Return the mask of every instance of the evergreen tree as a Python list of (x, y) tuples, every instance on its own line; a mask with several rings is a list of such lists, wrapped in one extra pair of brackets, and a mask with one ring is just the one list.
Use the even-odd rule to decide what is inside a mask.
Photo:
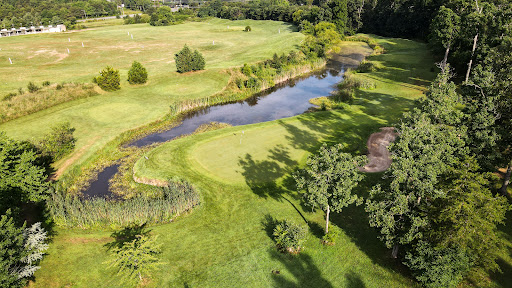
[(193, 63), (192, 53), (190, 49), (187, 45), (185, 45), (182, 50), (178, 52), (175, 56), (175, 61), (177, 72), (182, 73), (192, 71), (192, 61)]
[(24, 287), (26, 284), (26, 278), (31, 277), (39, 267), (32, 264), (42, 259), (44, 253), (47, 249), (48, 245), (44, 243), (47, 238), (46, 233), (41, 227), (41, 223), (35, 223), (31, 228), (17, 227), (9, 209), (6, 214), (0, 216), (0, 287)]
[(48, 184), (46, 181), (45, 167), (38, 164), (39, 161), (36, 150), (32, 144), (25, 142), (21, 142), (10, 139), (4, 133), (0, 133), (0, 176), (0, 206), (0, 213), (4, 213), (9, 207), (18, 207), (23, 202), (31, 201), (35, 202), (45, 199), (45, 191)]
[(131, 84), (141, 84), (146, 83), (148, 75), (146, 68), (142, 66), (139, 62), (135, 61), (132, 64), (131, 68), (128, 73), (128, 82)]
[(199, 51), (195, 50), (192, 56), (193, 61), (192, 66), (192, 70), (195, 71), (200, 70), (204, 70), (205, 66), (205, 60), (201, 53)]
[(182, 73), (192, 71), (203, 70), (205, 66), (205, 62), (204, 58), (200, 52), (196, 50), (193, 53), (190, 49), (186, 44), (183, 49), (175, 55), (175, 60), (177, 72)]
[(120, 84), (120, 79), (119, 70), (116, 70), (110, 66), (108, 66), (101, 71), (100, 72), (100, 76), (93, 78), (93, 82), (98, 84), (99, 87), (106, 91), (113, 91), (121, 89)]
[(0, 220), (0, 287), (24, 287), (26, 283), (25, 279), (19, 277), (15, 272), (16, 268), (20, 265), (21, 259), (27, 256), (24, 246), (23, 231), (24, 227), (17, 227), (14, 222), (14, 220), (11, 216), (10, 210), (7, 210), (6, 215), (1, 215)]

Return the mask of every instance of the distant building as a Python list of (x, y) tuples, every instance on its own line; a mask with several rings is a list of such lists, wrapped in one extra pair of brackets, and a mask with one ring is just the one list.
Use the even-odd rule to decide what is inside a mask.
[(8, 29), (4, 29), (0, 30), (0, 37), (6, 37), (22, 35), (34, 34), (41, 33), (53, 33), (62, 32), (66, 31), (66, 26), (62, 24), (61, 24), (54, 26), (50, 25), (46, 27), (44, 26), (39, 26), (24, 27)]

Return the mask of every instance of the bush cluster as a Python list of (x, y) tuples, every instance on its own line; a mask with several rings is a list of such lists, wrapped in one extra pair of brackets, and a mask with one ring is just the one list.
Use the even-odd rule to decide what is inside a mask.
[(128, 16), (128, 15), (124, 17), (124, 24), (128, 25), (129, 24), (150, 23), (150, 19), (149, 15), (145, 15), (139, 16), (141, 15), (137, 14), (132, 17)]
[(93, 82), (97, 84), (102, 89), (106, 91), (113, 91), (121, 89), (120, 84), (120, 77), (119, 70), (116, 70), (110, 66), (108, 66), (101, 71), (100, 72), (100, 76), (99, 76), (93, 78)]
[(296, 224), (288, 220), (278, 221), (273, 231), (273, 236), (277, 246), (280, 250), (284, 252), (295, 253), (299, 253), (302, 248), (307, 236), (307, 230), (303, 227)]
[(287, 55), (283, 54), (279, 56), (275, 53), (272, 58), (251, 66), (244, 64), (240, 71), (247, 77), (245, 81), (240, 79), (236, 81), (237, 86), (241, 89), (245, 88), (258, 90), (264, 82), (270, 86), (274, 86), (274, 77), (278, 74), (282, 73), (286, 66), (295, 65), (301, 63), (304, 59), (304, 54), (293, 51)]
[(44, 136), (44, 137), (38, 144), (39, 148), (44, 156), (49, 157), (53, 160), (52, 163), (62, 158), (66, 155), (72, 152), (75, 146), (76, 140), (73, 135), (75, 129), (71, 127), (70, 122), (64, 122), (52, 127), (51, 132)]
[(245, 32), (249, 32), (253, 30), (252, 29), (250, 26), (246, 26), (244, 30)]
[(201, 53), (196, 50), (193, 53), (190, 49), (186, 44), (183, 49), (175, 55), (175, 60), (177, 72), (182, 73), (192, 71), (203, 70), (205, 67), (205, 62), (204, 58)]
[(176, 12), (172, 12), (169, 6), (162, 6), (155, 10), (154, 9), (147, 12), (150, 14), (149, 22), (151, 26), (165, 26), (178, 24), (190, 18), (195, 16), (195, 11), (192, 9), (181, 9)]

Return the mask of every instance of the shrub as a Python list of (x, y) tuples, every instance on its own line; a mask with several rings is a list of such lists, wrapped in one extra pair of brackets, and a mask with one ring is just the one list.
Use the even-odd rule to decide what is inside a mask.
[(183, 49), (175, 55), (175, 60), (176, 64), (177, 72), (182, 73), (192, 71), (203, 70), (205, 66), (205, 61), (201, 53), (197, 51), (192, 52), (186, 44)]
[(328, 233), (323, 236), (322, 238), (322, 242), (327, 245), (334, 245), (339, 235), (339, 231), (333, 227), (332, 226)]
[(31, 93), (33, 93), (39, 90), (41, 88), (39, 87), (35, 84), (33, 82), (29, 82), (27, 86), (28, 91)]
[(363, 60), (360, 64), (357, 70), (359, 72), (364, 73), (371, 72), (375, 72), (383, 67), (378, 63), (373, 61), (371, 61)]
[(252, 30), (250, 26), (246, 26), (244, 30), (245, 32), (249, 32), (252, 31)]
[(68, 154), (73, 150), (75, 146), (76, 140), (73, 136), (74, 128), (72, 128), (69, 122), (63, 122), (58, 124), (52, 128), (51, 132), (46, 135), (39, 143), (39, 147), (43, 155), (50, 157), (55, 161), (60, 159), (64, 156)]
[[(57, 84), (56, 86), (56, 90), (61, 90), (63, 87), (63, 85), (61, 84)], [(95, 78), (93, 80), (94, 83), (96, 83)]]
[(44, 81), (42, 84), (42, 86), (46, 86), (45, 87), (50, 85), (51, 84), (50, 81)]
[(295, 253), (299, 253), (303, 246), (302, 246), (306, 239), (307, 234), (305, 228), (298, 225), (288, 220), (284, 220), (279, 222), (278, 222), (276, 226), (273, 231), (273, 236), (278, 248), (279, 249), (284, 252)]
[(353, 101), (354, 97), (354, 90), (352, 89), (340, 89), (335, 96), (335, 100), (338, 101), (349, 103), (350, 103)]
[(135, 61), (132, 64), (131, 68), (128, 73), (128, 82), (131, 84), (141, 84), (146, 83), (148, 75), (146, 68), (142, 66), (139, 62)]
[(241, 70), (242, 73), (247, 76), (250, 77), (252, 73), (252, 71), (251, 67), (246, 64), (245, 63)]
[(109, 66), (108, 66), (101, 71), (100, 72), (100, 76), (93, 78), (93, 82), (97, 84), (102, 89), (106, 91), (112, 91), (119, 90), (120, 88), (120, 79), (119, 70), (115, 70), (115, 69)]
[(241, 89), (245, 88), (244, 83), (244, 81), (240, 78), (236, 78), (235, 82), (238, 88)]
[(339, 84), (339, 88), (342, 89), (354, 89), (358, 88), (367, 89), (374, 89), (376, 88), (376, 84), (373, 80), (364, 78), (363, 77), (359, 77), (355, 75), (351, 72), (347, 72), (349, 73), (346, 73), (344, 81)]
[(24, 92), (23, 88), (19, 87), (21, 88), (18, 88), (18, 93), (19, 95), (23, 95), (24, 93)]
[(12, 92), (7, 94), (2, 98), (3, 101), (7, 101), (18, 95), (17, 93)]
[(261, 83), (258, 78), (252, 77), (251, 77), (246, 81), (245, 86), (245, 87), (249, 88), (258, 89), (260, 87)]

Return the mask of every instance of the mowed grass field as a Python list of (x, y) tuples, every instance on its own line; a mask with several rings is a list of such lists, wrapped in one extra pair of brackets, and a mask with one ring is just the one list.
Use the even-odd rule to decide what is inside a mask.
[[(17, 139), (36, 139), (47, 133), (53, 124), (68, 120), (76, 130), (77, 146), (74, 153), (68, 157), (79, 163), (93, 154), (111, 140), (124, 131), (145, 125), (161, 118), (169, 111), (169, 105), (175, 101), (207, 97), (220, 91), (228, 84), (229, 76), (224, 69), (270, 58), (275, 53), (286, 53), (297, 48), (305, 35), (296, 32), (296, 28), (284, 22), (262, 21), (233, 21), (214, 19), (203, 22), (195, 22), (165, 27), (153, 27), (148, 24), (113, 26), (66, 33), (44, 34), (4, 38), (0, 39), (0, 96), (14, 91), (32, 81), (39, 85), (44, 81), (57, 82), (89, 82), (108, 64), (120, 70), (122, 90), (114, 92), (105, 92), (97, 96), (65, 103), (0, 125), (0, 130)], [(175, 72), (174, 56), (185, 44), (203, 53), (207, 63), (205, 71), (182, 74)], [(134, 86), (127, 84), (127, 72), (134, 60), (141, 62), (148, 69), (149, 79), (147, 84)], [(249, 24), (253, 32), (242, 32), (243, 28)], [(13, 65), (9, 64), (8, 57), (14, 61)], [(67, 160), (57, 163), (57, 168)]]
[[(363, 76), (373, 78), (377, 84), (377, 90), (358, 91), (358, 98), (351, 109), (310, 113), (290, 118), (252, 125), (222, 129), (180, 139), (162, 145), (148, 153), (136, 163), (134, 169), (136, 176), (164, 180), (177, 176), (190, 181), (201, 191), (202, 204), (186, 215), (179, 216), (174, 223), (151, 227), (152, 233), (157, 235), (163, 249), (162, 260), (166, 262), (147, 284), (148, 287), (418, 287), (400, 264), (390, 258), (390, 253), (377, 238), (377, 233), (368, 226), (368, 220), (362, 207), (348, 207), (340, 214), (332, 213), (331, 229), (340, 229), (341, 234), (335, 246), (324, 246), (320, 243), (325, 214), (303, 206), (290, 174), (325, 142), (346, 144), (346, 150), (356, 154), (365, 152), (366, 139), (373, 132), (398, 120), (402, 112), (413, 106), (413, 101), (422, 95), (434, 74), (431, 70), (433, 61), (424, 44), (400, 39), (379, 39), (389, 54), (373, 57), (387, 68)], [(112, 242), (111, 231), (56, 229), (56, 235), (31, 287), (127, 287), (102, 263), (109, 257), (105, 244)], [(277, 252), (268, 223), (268, 217), (291, 220), (310, 228), (304, 252), (294, 256)], [(380, 179), (381, 174), (370, 174), (356, 191), (365, 197), (369, 188)]]

